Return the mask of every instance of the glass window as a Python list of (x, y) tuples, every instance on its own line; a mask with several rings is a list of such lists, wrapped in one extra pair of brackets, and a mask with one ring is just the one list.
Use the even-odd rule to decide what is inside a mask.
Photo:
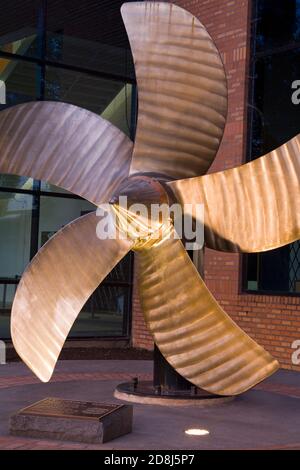
[(58, 0), (49, 2), (47, 12), (47, 58), (52, 61), (78, 66), (84, 68), (127, 77), (134, 77), (134, 70), (132, 58), (127, 36), (120, 12), (120, 8), (124, 1), (120, 0), (109, 1), (87, 0), (83, 2), (63, 2)]
[(0, 81), (5, 84), (6, 94), (5, 103), (0, 104), (0, 111), (6, 108), (6, 107), (26, 102), (33, 101), (40, 98), (41, 90), (41, 69), (40, 65), (33, 63), (20, 60), (9, 59), (9, 60), (0, 57)]
[(0, 192), (0, 251), (1, 255), (0, 272), (0, 278), (18, 279), (23, 272), (30, 259), (30, 236), (32, 213), (33, 203), (33, 199), (31, 195), (16, 193), (12, 193)]
[(255, 60), (255, 69), (254, 73), (255, 79), (252, 113), (253, 132), (251, 144), (251, 159), (256, 158), (272, 150), (281, 145), (300, 132), (300, 105), (295, 104), (294, 96), (296, 89), (293, 88), (295, 81), (300, 80), (300, 48), (294, 49), (265, 56), (259, 57)]
[(16, 289), (19, 280), (24, 270), (30, 259), (31, 245), (31, 231), (33, 200), (32, 196), (18, 193), (6, 193), (0, 192), (0, 338), (8, 338), (10, 335), (10, 312)]
[(52, 67), (46, 67), (46, 76), (45, 99), (50, 100), (67, 102), (89, 110), (101, 116), (115, 125), (129, 136), (131, 121), (131, 98), (132, 86), (124, 82), (106, 79), (85, 73), (78, 72)]
[[(69, 335), (70, 337), (99, 336), (122, 336), (124, 332), (124, 319), (130, 305), (131, 285), (131, 258), (130, 255), (122, 260), (107, 277), (101, 285), (96, 290), (84, 306)], [(47, 196), (41, 196), (40, 201), (39, 238), (38, 244), (40, 248), (52, 236), (65, 225), (79, 217), (87, 213), (95, 210), (95, 206), (85, 200), (61, 197)]]
[(71, 195), (72, 193), (64, 189), (47, 182), (43, 181), (40, 182), (40, 187), (41, 191), (45, 192), (56, 193), (62, 193)]
[[(10, 106), (36, 100), (50, 100), (67, 102), (87, 109), (108, 120), (128, 135), (134, 134), (136, 99), (134, 68), (126, 32), (120, 14), (121, 0), (86, 0), (80, 2), (53, 0), (17, 0), (13, 4), (5, 0), (1, 5), (0, 30), (0, 112)], [(12, 302), (18, 282), (26, 265), (44, 243), (63, 226), (82, 215), (96, 209), (92, 204), (62, 189), (48, 183), (21, 176), (0, 174), (0, 226), (0, 337), (9, 337), (9, 318)], [(127, 255), (106, 278), (87, 302), (71, 332), (71, 336), (111, 336), (128, 335), (129, 327), (132, 272), (132, 255)]]
[[(249, 119), (250, 125), (248, 153), (249, 161), (257, 158), (278, 147), (300, 132), (300, 102), (294, 98), (297, 92), (296, 81), (300, 80), (300, 0), (293, 0), (286, 2), (279, 0), (255, 0), (253, 9), (254, 13), (253, 23), (256, 27), (253, 35), (254, 49), (252, 66), (253, 70), (253, 91), (250, 97), (250, 114)], [(300, 292), (300, 249), (299, 241), (278, 249), (258, 254), (245, 255), (245, 281), (244, 285), (247, 290), (283, 294)]]
[(32, 57), (37, 57), (41, 55), (41, 41), (40, 39), (42, 32), (43, 13), (42, 6), (46, 3), (42, 0), (41, 1), (33, 0), (14, 0), (13, 4), (8, 0), (1, 0), (0, 30), (0, 50), (10, 53)]
[[(10, 106), (35, 100), (40, 97), (41, 89), (40, 83), (41, 73), (41, 67), (37, 64), (27, 62), (18, 60), (6, 59), (0, 57), (0, 83), (5, 84), (5, 100), (0, 102), (0, 111)], [(33, 187), (33, 180), (30, 178), (13, 175), (0, 175), (0, 187), (13, 188), (25, 190), (31, 190)]]
[(247, 290), (268, 291), (274, 293), (300, 293), (300, 241), (296, 242), (278, 249), (269, 251), (264, 253), (254, 254), (247, 255), (247, 268), (246, 272), (247, 280)]
[(132, 259), (130, 255), (125, 257), (124, 257), (122, 261), (116, 265), (114, 269), (110, 272), (106, 278), (105, 282), (116, 283), (125, 283), (129, 281), (130, 284), (130, 278), (131, 280)]
[(12, 304), (18, 284), (15, 282), (8, 279), (4, 281), (1, 281), (0, 286), (0, 339), (10, 339), (10, 315)]
[(130, 289), (126, 286), (110, 285), (103, 282), (96, 290), (85, 305), (73, 326), (70, 333), (70, 337), (99, 336), (122, 336), (124, 333), (124, 316), (129, 307), (130, 299)]
[(40, 201), (39, 235), (39, 240), (38, 244), (39, 248), (53, 235), (59, 230), (69, 223), (87, 212), (93, 211), (96, 209), (94, 205), (82, 199), (77, 199), (60, 197), (60, 198), (52, 196), (41, 196)]
[(287, 1), (281, 0), (258, 0), (255, 20), (257, 27), (256, 44), (258, 52), (259, 51), (265, 52), (276, 47), (285, 47), (292, 44), (296, 41), (300, 41), (300, 0), (291, 0)]
[(0, 174), (0, 187), (3, 188), (13, 188), (25, 190), (31, 190), (33, 189), (33, 185), (34, 179), (21, 176), (20, 176), (8, 174)]

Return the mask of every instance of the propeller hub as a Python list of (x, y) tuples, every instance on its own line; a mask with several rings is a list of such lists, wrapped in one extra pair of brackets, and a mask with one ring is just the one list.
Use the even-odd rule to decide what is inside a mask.
[(161, 182), (151, 177), (142, 175), (132, 176), (123, 181), (109, 202), (112, 206), (115, 215), (115, 219), (117, 228), (121, 233), (135, 242), (134, 249), (146, 248), (152, 246), (162, 240), (170, 228), (169, 207), (170, 201), (166, 190)]
[(145, 175), (139, 175), (135, 176), (130, 176), (121, 183), (110, 200), (110, 204), (120, 204), (121, 198), (127, 198), (127, 202), (128, 208), (134, 204), (142, 204), (150, 208), (152, 204), (169, 204), (169, 198), (165, 188), (164, 188), (163, 184), (156, 179)]

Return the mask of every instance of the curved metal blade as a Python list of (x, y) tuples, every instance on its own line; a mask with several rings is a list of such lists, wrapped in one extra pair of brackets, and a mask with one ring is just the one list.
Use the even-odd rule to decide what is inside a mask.
[(131, 169), (131, 173), (146, 172), (159, 173), (175, 179), (194, 176), (205, 173), (214, 159), (222, 137), (227, 109), (227, 89), (225, 73), (220, 56), (210, 36), (198, 19), (178, 6), (161, 2), (135, 2), (124, 4), (121, 9), (122, 16), (128, 35), (134, 59), (139, 95), (138, 125)]
[(169, 363), (184, 377), (197, 386), (218, 395), (234, 395), (244, 392), (277, 370), (278, 364), (276, 360), (237, 326), (222, 309), (207, 288), (185, 250), (180, 240), (166, 239), (154, 247), (137, 252), (139, 279), (139, 288), (141, 303), (147, 325), (154, 337), (155, 342)]
[(236, 168), (195, 178), (168, 183), (186, 212), (196, 217), (196, 204), (204, 204), (205, 242), (208, 247), (222, 251), (243, 252), (258, 252), (274, 249), (300, 239), (300, 134), (272, 152), (251, 162)]
[(107, 121), (89, 111), (66, 103), (52, 102), (33, 102), (16, 106), (5, 110), (0, 113), (0, 173), (7, 173), (31, 177), (49, 182), (81, 196), (95, 204), (108, 201), (122, 180), (128, 176), (132, 153), (133, 144), (123, 133)]
[[(65, 226), (42, 247), (24, 273), (17, 290), (12, 309), (11, 324), (11, 331), (13, 343), (18, 353), (31, 370), (44, 382), (48, 381), (51, 376), (60, 352), (67, 336), (78, 314), (87, 300), (99, 284), (131, 248), (132, 242), (122, 239), (112, 239), (100, 240), (96, 234), (96, 227), (101, 219), (94, 213), (90, 213)], [(112, 219), (106, 218), (105, 223), (112, 224)]]

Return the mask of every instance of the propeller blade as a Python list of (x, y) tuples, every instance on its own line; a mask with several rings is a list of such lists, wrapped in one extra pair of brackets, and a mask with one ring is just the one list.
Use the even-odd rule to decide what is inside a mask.
[(179, 239), (165, 239), (151, 248), (136, 251), (139, 276), (139, 288), (141, 303), (147, 325), (154, 337), (155, 342), (166, 359), (181, 375), (197, 386), (215, 394), (224, 395), (234, 395), (242, 393), (275, 372), (278, 367), (277, 361), (235, 324), (219, 305), (206, 286), (185, 250)]
[(133, 145), (127, 136), (107, 121), (89, 111), (66, 103), (52, 102), (32, 102), (26, 104), (18, 105), (0, 112), (0, 173), (5, 173), (31, 177), (39, 180), (43, 180), (79, 195), (97, 205), (108, 200), (123, 179), (128, 177)]
[(233, 252), (260, 252), (277, 248), (300, 239), (300, 134), (273, 151), (253, 161), (239, 167), (195, 178), (177, 181), (168, 183), (186, 213), (196, 217), (196, 204), (204, 204), (205, 240), (206, 246), (217, 250)]
[(219, 53), (207, 31), (197, 18), (176, 5), (159, 2), (134, 2), (123, 4), (121, 11), (133, 54), (138, 87), (139, 99), (138, 125), (131, 169), (131, 173), (148, 172), (166, 175), (170, 179), (189, 177), (205, 173), (214, 159), (222, 137), (227, 110), (227, 87), (224, 69)]
[[(85, 303), (96, 288), (118, 262), (124, 257), (131, 248), (132, 242), (122, 239), (112, 239), (100, 240), (96, 234), (96, 227), (101, 219), (94, 213), (90, 213), (67, 225), (54, 235), (39, 251), (25, 271), (19, 284), (13, 304), (11, 320), (11, 331), (13, 343), (19, 355), (32, 371), (44, 382), (49, 381), (61, 350), (68, 334), (74, 322)], [(105, 219), (107, 223), (112, 224), (112, 219)]]

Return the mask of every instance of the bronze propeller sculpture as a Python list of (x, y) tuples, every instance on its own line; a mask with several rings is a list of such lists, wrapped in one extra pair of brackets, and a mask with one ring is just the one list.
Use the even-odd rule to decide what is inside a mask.
[[(205, 204), (205, 242), (208, 247), (218, 250), (240, 252), (258, 252), (278, 247), (298, 239), (300, 234), (299, 190), (300, 160), (300, 139), (296, 137), (271, 153), (241, 167), (206, 175), (219, 147), (226, 119), (227, 93), (225, 73), (218, 51), (204, 26), (188, 12), (172, 4), (153, 2), (137, 2), (122, 5), (122, 14), (134, 57), (139, 95), (139, 112), (135, 145), (119, 130), (95, 114), (65, 103), (37, 102), (12, 107), (0, 113), (0, 171), (44, 180), (80, 195), (98, 206), (110, 201), (118, 216), (117, 230), (123, 229), (117, 200), (120, 194), (141, 202), (167, 202), (174, 197), (196, 217), (195, 204)], [(92, 292), (129, 250), (134, 249), (137, 254), (139, 291), (146, 322), (155, 342), (169, 363), (190, 382), (210, 392), (221, 395), (238, 394), (248, 389), (278, 369), (277, 361), (238, 327), (221, 308), (208, 290), (179, 239), (170, 236), (173, 230), (171, 223), (165, 225), (154, 241), (145, 230), (144, 236), (100, 240), (96, 234), (97, 216), (93, 213), (78, 219), (63, 228), (42, 247), (24, 273), (17, 290), (12, 310), (11, 329), (14, 345), (23, 360), (42, 381), (49, 381), (65, 340), (75, 319)]]

